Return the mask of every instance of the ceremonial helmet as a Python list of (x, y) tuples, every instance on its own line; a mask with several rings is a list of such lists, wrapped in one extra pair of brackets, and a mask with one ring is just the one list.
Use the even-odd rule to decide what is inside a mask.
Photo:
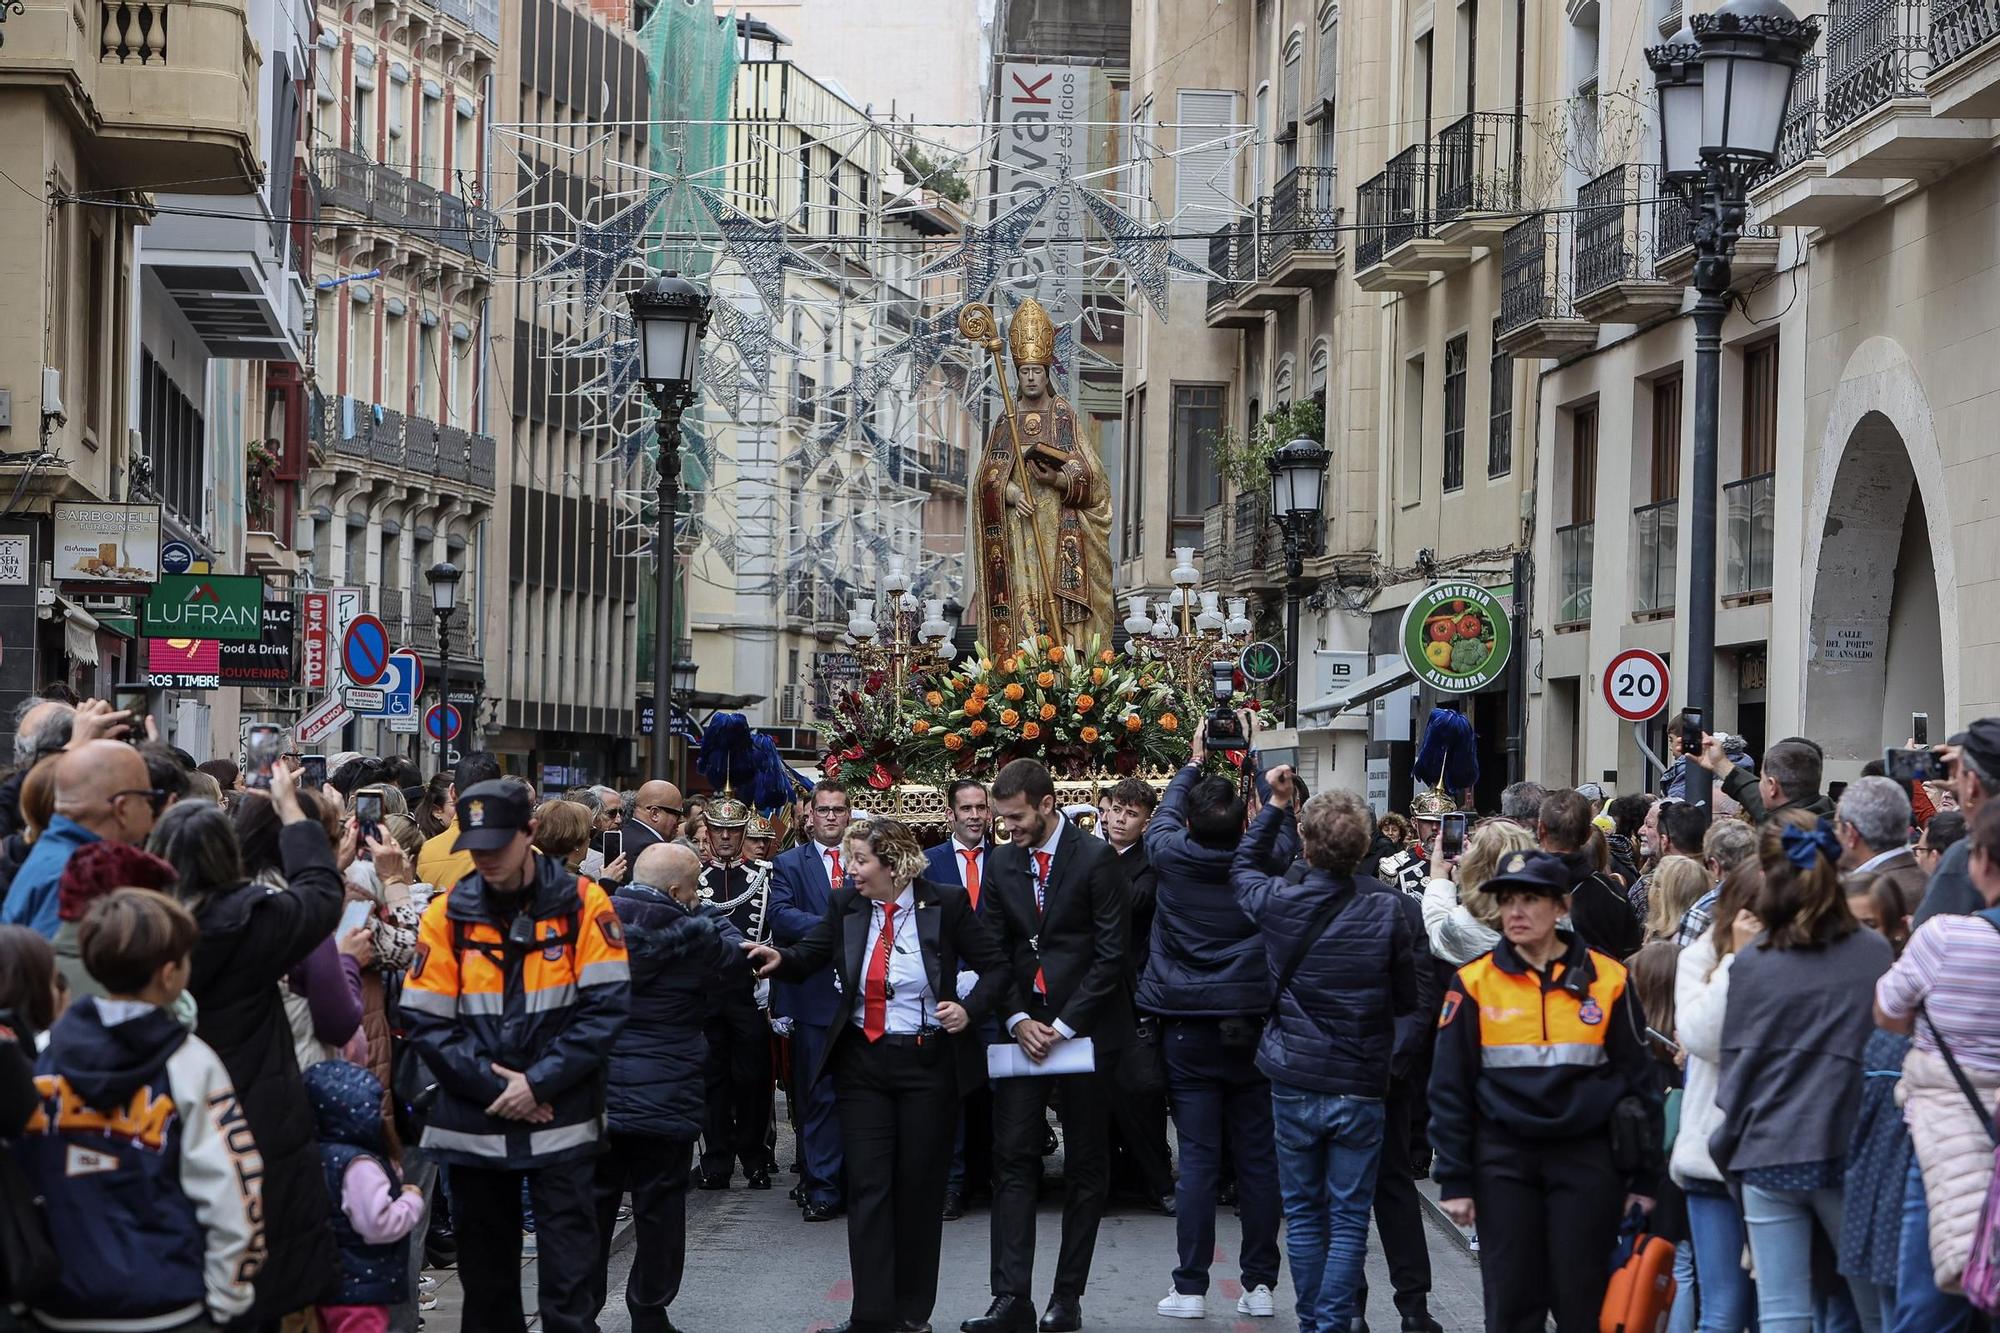
[(1054, 361), (1056, 330), (1045, 308), (1034, 297), (1027, 297), (1016, 307), (1009, 325), (1008, 336), (1013, 361), (1017, 367), (1028, 365), (1050, 366)]
[(1420, 789), (1413, 797), (1410, 812), (1415, 818), (1435, 821), (1443, 814), (1456, 812), (1457, 807), (1454, 801), (1439, 787)]
[(768, 839), (777, 836), (768, 818), (759, 813), (751, 812), (746, 825), (746, 839)]
[(747, 828), (751, 822), (752, 812), (746, 803), (732, 795), (726, 793), (710, 800), (706, 810), (706, 823), (712, 828)]

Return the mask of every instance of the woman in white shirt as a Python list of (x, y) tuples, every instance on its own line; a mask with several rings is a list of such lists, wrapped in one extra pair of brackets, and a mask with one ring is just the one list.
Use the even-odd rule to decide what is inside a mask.
[(1469, 835), (1464, 852), (1455, 864), (1445, 862), (1434, 844), (1430, 872), (1422, 902), (1422, 914), (1433, 957), (1455, 969), (1491, 950), (1498, 939), (1498, 906), (1481, 889), (1501, 859), (1509, 852), (1535, 850), (1535, 837), (1512, 820), (1497, 817), (1480, 824)]

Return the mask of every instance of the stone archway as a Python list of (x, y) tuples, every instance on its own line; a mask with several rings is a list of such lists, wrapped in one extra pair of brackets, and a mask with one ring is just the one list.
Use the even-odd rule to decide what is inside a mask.
[(1954, 727), (1958, 695), (1958, 642), (1955, 562), (1939, 452), (1929, 406), (1907, 354), (1892, 340), (1872, 337), (1855, 350), (1833, 395), (1808, 514), (1802, 602), (1807, 614), (1801, 685), (1803, 733), (1824, 745), (1829, 762), (1865, 761), (1904, 737), (1912, 710), (1931, 713), (1935, 740)]

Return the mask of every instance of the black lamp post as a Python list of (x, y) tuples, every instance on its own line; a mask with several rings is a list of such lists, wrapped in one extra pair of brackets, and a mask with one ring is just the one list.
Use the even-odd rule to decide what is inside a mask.
[(1323, 511), (1323, 492), (1329, 451), (1317, 441), (1299, 437), (1278, 448), (1267, 461), (1272, 479), (1272, 514), (1281, 531), (1286, 568), (1286, 669), (1289, 690), (1291, 724), (1296, 728), (1299, 718), (1299, 624), (1305, 548)]
[[(1748, 188), (1775, 166), (1795, 73), (1819, 32), (1816, 18), (1799, 19), (1779, 0), (1726, 0), (1712, 13), (1694, 16), (1670, 42), (1646, 52), (1655, 74), (1664, 180), (1690, 210), (1695, 251), (1695, 419), (1691, 506), (1689, 640), (1683, 702), (1713, 728), (1716, 579), (1720, 347), (1732, 281), (1731, 260), (1746, 218)], [(1709, 809), (1711, 774), (1689, 757), (1686, 798)]]
[(672, 272), (655, 277), (629, 296), (629, 306), (638, 330), (640, 360), (639, 373), (657, 412), (658, 478), (655, 550), (658, 569), (658, 596), (654, 659), (655, 716), (652, 777), (663, 780), (670, 778), (670, 720), (675, 678), (674, 600), (677, 559), (677, 517), (680, 472), (679, 439), (683, 411), (695, 400), (701, 339), (707, 326), (710, 292)]
[(448, 560), (428, 568), (425, 577), (431, 589), (434, 614), (437, 622), (440, 666), (438, 763), (440, 773), (450, 770), (447, 760), (450, 744), (448, 721), (450, 714), (450, 651), (449, 630), (451, 617), (456, 607), (456, 593), (463, 573)]

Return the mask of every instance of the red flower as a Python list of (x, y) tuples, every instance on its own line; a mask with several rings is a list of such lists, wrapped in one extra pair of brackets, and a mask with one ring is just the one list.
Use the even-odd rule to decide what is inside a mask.
[(869, 674), (866, 680), (865, 692), (872, 695), (880, 691), (887, 682), (887, 677), (885, 673), (878, 671)]
[(858, 745), (843, 752), (840, 757), (846, 761), (858, 761), (864, 758), (864, 750)]
[(1112, 763), (1114, 770), (1123, 775), (1128, 775), (1136, 771), (1139, 762), (1137, 754), (1128, 749), (1120, 749), (1114, 752)]
[(884, 792), (894, 785), (894, 778), (883, 765), (877, 763), (866, 780), (867, 785), (873, 789)]

